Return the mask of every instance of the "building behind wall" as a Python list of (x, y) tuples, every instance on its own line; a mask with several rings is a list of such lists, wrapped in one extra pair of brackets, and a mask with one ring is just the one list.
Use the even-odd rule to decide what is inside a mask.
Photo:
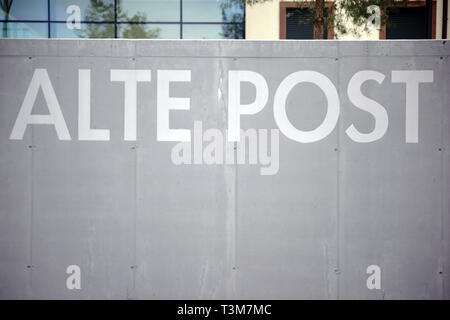
[[(307, 9), (299, 9), (295, 1), (286, 1), (274, 0), (258, 4), (246, 6), (246, 39), (261, 40), (296, 39), (313, 39), (313, 29), (311, 19), (299, 23), (299, 21), (307, 15)], [(350, 40), (359, 39), (367, 40), (390, 39), (421, 39), (426, 38), (426, 1), (408, 1), (407, 8), (402, 8), (390, 14), (389, 18), (392, 23), (391, 26), (382, 26), (380, 30), (373, 30), (369, 31), (365, 30), (364, 26), (360, 26), (358, 34), (348, 34), (344, 35), (334, 34), (333, 30), (328, 30), (325, 34), (325, 39), (346, 39)], [(450, 9), (448, 5), (448, 0), (437, 0), (433, 2), (433, 38), (437, 39), (448, 38), (450, 31), (450, 27), (447, 23), (447, 28), (446, 36), (442, 26), (445, 26), (444, 19), (447, 19), (450, 14)], [(327, 1), (326, 7), (332, 6), (332, 1)], [(444, 14), (444, 8), (446, 9), (447, 15)]]

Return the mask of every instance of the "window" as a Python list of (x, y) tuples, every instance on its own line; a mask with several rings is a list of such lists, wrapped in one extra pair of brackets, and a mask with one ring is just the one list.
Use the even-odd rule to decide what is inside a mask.
[[(280, 39), (313, 39), (314, 34), (313, 21), (313, 15), (310, 9), (303, 5), (290, 2), (280, 2)], [(325, 27), (324, 32), (323, 39), (334, 39), (334, 29)], [(334, 9), (332, 2), (325, 2), (325, 16), (327, 16), (327, 12)]]
[(48, 38), (48, 23), (29, 22), (25, 23), (26, 22), (20, 22), (12, 23), (0, 22), (0, 27), (1, 27), (0, 31), (3, 38)]
[[(425, 1), (409, 1), (406, 7), (401, 7), (393, 9), (388, 9), (388, 23), (382, 27), (380, 34), (380, 39), (427, 39), (427, 18), (426, 5)], [(432, 39), (436, 38), (435, 25), (436, 27), (436, 2), (433, 0), (432, 15)]]
[[(0, 25), (3, 38), (149, 38), (172, 39), (243, 39), (245, 35), (245, 1), (233, 0), (32, 0), (13, 0), (11, 6), (6, 5), (12, 0), (0, 0)], [(79, 17), (78, 24), (73, 23), (71, 17)]]
[[(12, 3), (9, 9), (10, 20), (46, 20), (48, 16), (48, 6), (47, 0), (32, 0), (34, 1), (16, 0), (12, 1), (8, 0), (6, 1), (1, 1), (3, 6), (3, 2), (4, 3)], [(1, 20), (6, 19), (6, 13), (3, 7), (2, 7), (0, 11), (0, 16)]]
[(216, 0), (182, 0), (182, 4), (183, 38), (188, 39), (241, 39), (245, 38), (245, 5), (244, 1)]

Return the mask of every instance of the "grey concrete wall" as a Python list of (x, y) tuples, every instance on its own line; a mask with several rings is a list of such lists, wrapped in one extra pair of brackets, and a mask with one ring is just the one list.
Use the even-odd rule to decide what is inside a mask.
[[(450, 174), (449, 170), (450, 110), (450, 44), (442, 41), (179, 41), (78, 40), (0, 40), (0, 298), (36, 299), (161, 299), (263, 298), (276, 299), (448, 299), (450, 283)], [(319, 142), (304, 144), (292, 141), (280, 133), (280, 169), (276, 175), (261, 176), (256, 165), (173, 165), (170, 157), (174, 142), (159, 142), (156, 138), (157, 69), (191, 69), (191, 83), (173, 86), (172, 96), (191, 97), (191, 110), (171, 112), (171, 127), (192, 129), (194, 120), (202, 120), (204, 128), (227, 129), (227, 70), (251, 70), (262, 74), (268, 83), (269, 97), (266, 107), (255, 116), (242, 116), (242, 128), (277, 129), (273, 114), (273, 97), (280, 82), (293, 71), (312, 70), (325, 74), (338, 89), (341, 107), (338, 125), (329, 136)], [(23, 140), (9, 140), (10, 134), (35, 68), (47, 69), (72, 138), (70, 142), (58, 140), (53, 125), (30, 125)], [(363, 87), (363, 93), (385, 107), (389, 117), (389, 128), (383, 139), (365, 144), (353, 142), (344, 132), (352, 123), (366, 133), (374, 128), (373, 116), (354, 107), (347, 95), (347, 85), (351, 77), (360, 70), (375, 70), (387, 76), (381, 85), (369, 80)], [(391, 82), (391, 70), (434, 70), (434, 83), (419, 86), (419, 143), (405, 144), (405, 85)], [(110, 81), (110, 69), (151, 69), (152, 82), (138, 84), (138, 141), (123, 141), (124, 84)], [(311, 84), (295, 86), (288, 99), (288, 115), (297, 128), (314, 129), (325, 115), (326, 101), (320, 90)], [(78, 110), (78, 69), (91, 69), (92, 127), (111, 129), (111, 141), (81, 141), (77, 140)], [(366, 286), (366, 267), (377, 264), (381, 269), (381, 290), (369, 290)], [(70, 264), (81, 267), (81, 290), (68, 290), (66, 269)], [(32, 112), (45, 114), (49, 111), (40, 92)], [(250, 102), (256, 93), (251, 87), (244, 87), (241, 100)]]

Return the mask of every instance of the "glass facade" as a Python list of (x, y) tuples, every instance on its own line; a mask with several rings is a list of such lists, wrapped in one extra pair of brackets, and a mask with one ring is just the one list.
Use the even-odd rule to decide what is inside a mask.
[(114, 38), (197, 39), (243, 39), (245, 35), (245, 9), (244, 0), (30, 0), (0, 0), (0, 17), (1, 37), (6, 38)]

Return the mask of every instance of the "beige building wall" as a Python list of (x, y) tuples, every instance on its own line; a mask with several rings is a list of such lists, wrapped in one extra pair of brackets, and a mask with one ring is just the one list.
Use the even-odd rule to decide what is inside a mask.
[(245, 27), (246, 39), (255, 40), (275, 40), (279, 39), (279, 29), (280, 21), (279, 14), (280, 16), (279, 0), (274, 0), (259, 4), (250, 5), (246, 4), (246, 23)]
[[(270, 0), (262, 4), (246, 5), (246, 39), (253, 40), (278, 40), (280, 33), (280, 0)], [(359, 34), (336, 35), (338, 39), (353, 40), (357, 39), (372, 40), (379, 39), (379, 30), (374, 30), (368, 31), (364, 30), (364, 26), (361, 25)], [(436, 39), (442, 39), (443, 0), (437, 0), (436, 19)], [(450, 25), (447, 25), (447, 38), (449, 37), (450, 31)], [(336, 0), (340, 2), (345, 0)], [(450, 16), (450, 7), (448, 16)], [(352, 23), (348, 22), (349, 26)]]

